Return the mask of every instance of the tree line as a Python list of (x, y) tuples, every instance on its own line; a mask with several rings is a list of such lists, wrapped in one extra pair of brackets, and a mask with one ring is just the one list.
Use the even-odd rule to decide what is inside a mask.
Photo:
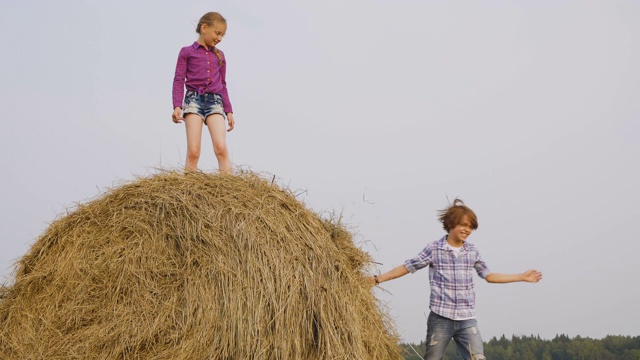
[[(640, 360), (640, 336), (608, 336), (602, 339), (585, 338), (578, 336), (571, 338), (565, 335), (558, 335), (550, 340), (545, 340), (537, 336), (513, 336), (509, 339), (503, 335), (499, 338), (494, 337), (484, 344), (485, 356), (492, 360), (621, 360)], [(421, 360), (424, 354), (426, 345), (424, 341), (418, 344), (401, 343), (405, 360)], [(444, 356), (446, 360), (457, 360), (463, 358), (458, 354), (455, 344), (451, 341)]]

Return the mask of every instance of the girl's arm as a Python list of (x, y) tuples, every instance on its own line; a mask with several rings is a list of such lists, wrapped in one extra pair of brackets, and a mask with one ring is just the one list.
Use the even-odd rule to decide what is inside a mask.
[(187, 50), (184, 47), (179, 53), (176, 66), (173, 83), (172, 94), (173, 106), (174, 110), (177, 108), (181, 108), (184, 94), (184, 87), (186, 75), (188, 60)]
[(224, 54), (220, 49), (219, 51), (222, 57), (222, 62), (220, 68), (220, 77), (222, 88), (221, 92), (221, 96), (223, 103), (223, 107), (226, 114), (233, 113), (233, 109), (230, 101), (227, 87), (226, 76), (226, 64), (227, 66), (226, 58)]
[(174, 110), (172, 114), (172, 119), (174, 123), (178, 123), (184, 120), (182, 114), (182, 102), (184, 94), (184, 86), (185, 82), (188, 59), (187, 54), (184, 48), (180, 52), (178, 58), (173, 82), (172, 93), (172, 99)]
[(218, 50), (222, 56), (220, 70), (220, 75), (222, 87), (221, 94), (223, 105), (224, 110), (227, 116), (228, 124), (227, 132), (228, 132), (234, 129), (235, 125), (235, 120), (233, 115), (233, 111), (231, 103), (229, 99), (226, 80), (226, 58), (224, 57), (224, 53), (220, 50)]
[(490, 283), (500, 283), (523, 282), (529, 282), (536, 283), (542, 279), (542, 273), (536, 270), (532, 269), (520, 274), (507, 274), (491, 273), (486, 276), (485, 280)]
[(369, 279), (374, 285), (401, 277), (409, 273), (408, 269), (403, 265), (401, 265), (383, 274), (377, 276), (377, 283), (376, 280), (376, 276), (370, 277), (369, 278)]

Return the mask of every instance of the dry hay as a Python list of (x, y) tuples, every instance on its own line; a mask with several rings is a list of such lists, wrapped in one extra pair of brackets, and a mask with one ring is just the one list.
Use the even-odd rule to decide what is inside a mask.
[(380, 310), (363, 273), (371, 263), (368, 255), (354, 246), (350, 233), (336, 221), (325, 220), (305, 207), (292, 194), (250, 172), (232, 176), (192, 173), (162, 172), (107, 191), (99, 198), (84, 204), (52, 223), (18, 264), (14, 283), (5, 290), (0, 305), (0, 357), (14, 359), (270, 359), (399, 359), (398, 338), (387, 315)]

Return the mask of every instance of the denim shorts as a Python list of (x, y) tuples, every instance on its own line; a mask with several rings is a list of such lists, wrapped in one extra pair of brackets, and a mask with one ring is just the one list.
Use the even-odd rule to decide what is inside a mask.
[(183, 108), (183, 116), (190, 113), (196, 114), (200, 116), (205, 124), (208, 116), (215, 114), (219, 114), (226, 118), (222, 102), (222, 98), (219, 94), (209, 93), (200, 94), (195, 91), (187, 91), (184, 101)]

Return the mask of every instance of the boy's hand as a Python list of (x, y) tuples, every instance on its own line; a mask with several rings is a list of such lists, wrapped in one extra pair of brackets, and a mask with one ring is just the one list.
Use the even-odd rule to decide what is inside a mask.
[(523, 279), (524, 281), (536, 283), (542, 279), (542, 273), (534, 269), (530, 269), (523, 273)]
[(228, 127), (227, 131), (229, 132), (229, 131), (233, 130), (233, 129), (235, 125), (235, 121), (233, 115), (233, 113), (227, 113), (226, 116), (227, 114), (228, 123)]
[(174, 123), (179, 123), (183, 120), (182, 111), (180, 107), (176, 107), (172, 115), (172, 119)]

